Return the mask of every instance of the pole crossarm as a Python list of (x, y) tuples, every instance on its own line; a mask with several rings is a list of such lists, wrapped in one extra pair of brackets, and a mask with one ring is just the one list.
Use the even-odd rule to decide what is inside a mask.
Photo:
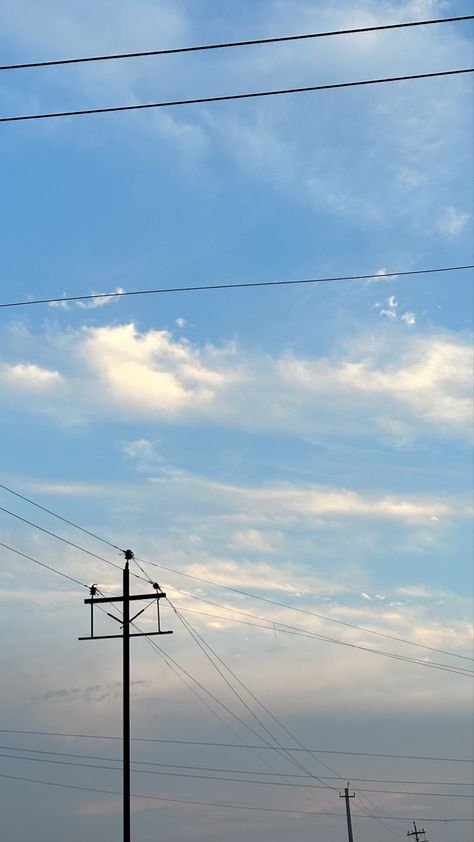
[(407, 832), (407, 837), (415, 837), (416, 842), (430, 842), (425, 837), (426, 832), (423, 827), (422, 829), (417, 828), (416, 822), (413, 822), (414, 830)]
[[(84, 604), (94, 604), (117, 603), (122, 603), (125, 597), (121, 596), (107, 598), (103, 597), (97, 598), (92, 597), (84, 600)], [(161, 591), (158, 593), (130, 595), (129, 601), (162, 599), (166, 597), (166, 593)]]
[[(115, 639), (123, 639), (123, 635), (96, 635), (79, 637), (78, 640), (82, 641), (87, 640), (92, 640)], [(146, 637), (158, 635), (162, 635), (173, 634), (173, 631), (156, 631), (154, 632), (131, 633), (127, 636), (132, 637)]]

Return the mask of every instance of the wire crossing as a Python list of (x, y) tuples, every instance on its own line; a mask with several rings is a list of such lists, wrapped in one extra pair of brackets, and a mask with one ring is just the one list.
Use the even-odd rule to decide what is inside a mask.
[(362, 80), (314, 85), (281, 89), (212, 96), (134, 104), (71, 110), (0, 117), (0, 123), (8, 123), (111, 113), (138, 111), (172, 107), (218, 103), (272, 97), (284, 95), (361, 87), (398, 82), (433, 78), (457, 76), (474, 72), (474, 67), (405, 75)]

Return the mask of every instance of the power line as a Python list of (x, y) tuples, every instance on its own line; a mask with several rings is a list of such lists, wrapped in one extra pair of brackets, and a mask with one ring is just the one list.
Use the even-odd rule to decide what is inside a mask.
[[(352, 751), (330, 750), (318, 748), (292, 748), (286, 749), (294, 752), (306, 751), (327, 754), (358, 756), (384, 758), (463, 763), (473, 764), (474, 760), (465, 758), (443, 757), (439, 756), (411, 755)], [(159, 738), (131, 737), (132, 741), (136, 742), (185, 745), (224, 748), (255, 748), (263, 750), (276, 749), (276, 747), (243, 745), (205, 741), (184, 740)], [(0, 733), (4, 733), (84, 739), (120, 741), (123, 737), (111, 735), (85, 734), (65, 732), (40, 731), (21, 729), (8, 729), (0, 728)]]
[[(228, 782), (252, 785), (281, 787), (296, 789), (327, 789), (327, 785), (310, 783), (294, 783), (283, 781), (273, 781), (244, 778), (220, 777), (213, 775), (194, 774), (147, 769), (133, 768), (133, 773), (176, 778), (205, 780), (224, 783)], [(20, 756), (0, 753), (0, 758), (65, 766), (80, 768), (97, 769), (103, 771), (121, 772), (122, 768), (118, 766), (106, 766), (98, 764), (56, 760), (43, 758)], [(433, 792), (362, 788), (357, 788), (357, 792), (377, 794), (391, 794), (415, 796), (461, 798), (474, 798), (473, 795), (462, 793)]]
[(67, 524), (70, 525), (88, 535), (118, 551), (124, 552), (124, 549), (114, 544), (100, 536), (88, 530), (74, 522), (56, 513), (5, 485), (0, 482), (0, 488), (8, 492), (18, 498), (30, 504), (44, 512), (53, 516)]
[(453, 667), (447, 664), (442, 664), (438, 662), (429, 662), (401, 655), (396, 653), (388, 652), (326, 636), (318, 633), (285, 624), (280, 622), (250, 614), (238, 609), (232, 609), (228, 608), (227, 610), (232, 610), (247, 616), (254, 617), (267, 623), (268, 625), (257, 624), (231, 617), (224, 617), (220, 615), (212, 614), (205, 612), (196, 611), (192, 609), (179, 609), (185, 613), (192, 613), (207, 616), (251, 626), (269, 631), (277, 631), (288, 634), (334, 643), (378, 655), (438, 669), (472, 677), (472, 671), (463, 668)]
[[(134, 558), (145, 578), (132, 574), (138, 578), (153, 583), (153, 581), (139, 563), (141, 561), (164, 570), (235, 593), (266, 602), (291, 610), (317, 617), (324, 620), (410, 645), (472, 662), (472, 658), (445, 650), (418, 643), (410, 640), (386, 633), (380, 632), (304, 609), (284, 604), (274, 600), (223, 584), (151, 561)], [(102, 537), (85, 529), (81, 526), (57, 513), (40, 505), (37, 501), (20, 494), (8, 486), (0, 483), (0, 488), (44, 511), (56, 518), (93, 537), (99, 541), (123, 552), (119, 547)], [(234, 612), (273, 624), (274, 620), (269, 620), (239, 609), (224, 606), (209, 600), (184, 592), (179, 592), (186, 596), (222, 609)], [(1, 510), (23, 521), (29, 525), (39, 529), (56, 538), (70, 544), (74, 547), (90, 554), (88, 550), (65, 539), (1, 507)], [(278, 626), (284, 626), (294, 631), (307, 631), (278, 622)], [(120, 569), (120, 566), (99, 556), (93, 556)], [(309, 632), (307, 633), (334, 642), (339, 641)], [(432, 269), (434, 270), (417, 270), (423, 272), (446, 271), (449, 270)], [(455, 268), (474, 268), (474, 264), (472, 267), (452, 267)], [(356, 646), (342, 641), (345, 645)], [(363, 277), (376, 277), (372, 275)]]
[[(175, 613), (211, 664), (234, 694), (262, 728), (276, 744), (282, 756), (291, 763), (297, 766), (307, 774), (324, 784), (324, 788), (335, 788), (330, 785), (322, 782), (322, 779), (312, 773), (298, 761), (292, 757), (291, 753), (283, 748), (280, 742), (266, 726), (260, 718), (227, 678), (209, 653), (211, 653), (217, 661), (218, 660), (227, 671), (240, 685), (281, 728), (293, 739), (302, 745), (273, 715), (235, 674), (191, 625), (180, 614), (168, 599)], [(316, 758), (325, 768), (334, 773), (335, 772), (316, 756)]]
[[(470, 657), (433, 647), (393, 635), (364, 627), (312, 611), (283, 603), (264, 596), (213, 581), (206, 578), (187, 573), (152, 561), (147, 561), (146, 563), (172, 573), (196, 580), (210, 585), (290, 610), (301, 613), (361, 631), (394, 640), (398, 642), (465, 660), (472, 661)], [(243, 614), (248, 613), (228, 606), (223, 606), (200, 597), (184, 592), (180, 592), (189, 597), (213, 605)]]
[(432, 268), (408, 271), (375, 273), (359, 275), (353, 275), (272, 281), (228, 283), (149, 289), (134, 291), (114, 291), (107, 293), (96, 293), (87, 295), (65, 296), (58, 298), (31, 299), (12, 302), (0, 303), (0, 308), (4, 308), (94, 300), (174, 293), (178, 293), (233, 289), (302, 285), (306, 285), (335, 282), (393, 278), (467, 270), (474, 268), (474, 264)]
[[(310, 811), (297, 809), (262, 807), (250, 805), (241, 805), (229, 803), (222, 803), (199, 801), (159, 796), (146, 795), (132, 792), (132, 797), (156, 801), (161, 801), (227, 809), (236, 809), (250, 811), (291, 814), (314, 815), (328, 816), (341, 818), (344, 814), (335, 812)], [(94, 787), (87, 787), (41, 780), (5, 774), (0, 774), (1, 778), (55, 787), (122, 796), (122, 792), (101, 789)], [(420, 817), (419, 821), (442, 822), (473, 822), (474, 818), (444, 817)], [(380, 819), (385, 817), (365, 814), (353, 814), (358, 818)], [(398, 816), (392, 820), (401, 821), (410, 821), (412, 817)]]
[(20, 556), (65, 578), (89, 590), (89, 586), (84, 583), (53, 567), (40, 561), (37, 559), (11, 547), (0, 541), (0, 546)]
[(231, 101), (244, 100), (285, 95), (365, 86), (404, 81), (453, 76), (474, 72), (474, 68), (459, 69), (381, 78), (335, 83), (330, 83), (300, 87), (225, 95), (203, 97), (135, 104), (73, 110), (4, 117), (0, 117), (0, 123), (6, 123), (97, 114), (123, 112), (191, 105), (206, 104)]
[[(96, 554), (81, 546), (61, 536), (56, 534), (25, 518), (1, 506), (0, 507), (0, 511), (1, 511), (26, 524), (82, 552), (92, 557), (116, 568), (122, 571), (122, 568), (117, 564)], [(133, 576), (143, 581), (149, 581), (143, 579), (143, 577), (133, 573)], [(35, 559), (30, 559), (40, 564), (42, 564)]]
[(160, 56), (216, 50), (231, 48), (282, 43), (324, 38), (334, 36), (358, 34), (407, 28), (472, 20), (474, 15), (465, 15), (446, 18), (430, 19), (400, 23), (327, 31), (286, 36), (273, 37), (226, 42), (185, 47), (92, 56), (64, 59), (48, 60), (20, 63), (0, 66), (0, 71), (45, 67), (135, 58), (155, 56)]
[[(176, 764), (139, 760), (134, 757), (133, 764), (140, 766), (148, 766), (164, 768), (192, 770), (218, 773), (273, 777), (303, 779), (311, 779), (311, 775), (286, 772), (266, 772), (250, 769), (239, 769), (191, 765), (187, 764)], [(0, 746), (0, 751), (10, 751), (64, 757), (71, 757), (77, 759), (93, 760), (112, 763), (121, 763), (123, 759), (86, 754), (81, 754), (59, 751), (51, 751), (13, 746)], [(390, 784), (418, 785), (435, 786), (472, 786), (472, 782), (430, 780), (380, 779), (355, 778), (351, 776), (351, 782)], [(320, 776), (326, 780), (344, 781), (344, 777), (336, 776)], [(381, 792), (392, 792), (388, 790), (377, 790)]]

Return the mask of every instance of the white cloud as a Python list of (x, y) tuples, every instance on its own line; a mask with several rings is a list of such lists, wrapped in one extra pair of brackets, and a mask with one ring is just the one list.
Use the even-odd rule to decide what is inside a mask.
[(395, 274), (395, 275), (390, 274), (386, 275), (388, 270), (385, 267), (380, 269), (375, 273), (374, 277), (366, 280), (366, 284), (378, 283), (380, 280), (392, 281), (396, 280), (399, 276)]
[(187, 324), (186, 319), (183, 318), (183, 317), (179, 317), (175, 320), (175, 324), (176, 324), (178, 328), (183, 329), (186, 325)]
[(439, 222), (439, 230), (450, 239), (455, 239), (460, 236), (460, 235), (465, 228), (469, 220), (469, 213), (459, 212), (450, 205), (445, 211)]
[(103, 401), (125, 408), (125, 414), (161, 417), (174, 417), (192, 411), (199, 413), (211, 412), (217, 395), (222, 395), (227, 385), (236, 379), (236, 372), (226, 371), (225, 359), (229, 355), (227, 350), (193, 348), (186, 340), (175, 341), (169, 332), (151, 330), (141, 335), (133, 324), (85, 330), (78, 351), (100, 387)]
[(387, 303), (390, 308), (397, 308), (398, 306), (398, 302), (395, 296), (391, 295), (387, 300)]
[(183, 423), (206, 422), (248, 430), (289, 431), (304, 438), (383, 434), (398, 430), (397, 436), (409, 441), (425, 434), (470, 436), (472, 429), (471, 373), (472, 369), (471, 347), (469, 339), (447, 333), (439, 335), (406, 335), (402, 347), (397, 333), (354, 339), (330, 357), (298, 356), (289, 352), (274, 356), (249, 353), (236, 345), (197, 345), (163, 330), (139, 331), (134, 324), (121, 324), (53, 334), (17, 336), (16, 342), (28, 346), (30, 354), (37, 343), (37, 356), (63, 359), (63, 373), (34, 365), (4, 363), (2, 371), (5, 382), (42, 387), (63, 383), (61, 393), (48, 403), (48, 410), (63, 419), (71, 414), (84, 419), (112, 414), (123, 419), (172, 419)]
[(91, 295), (100, 295), (100, 297), (87, 300), (81, 300), (76, 302), (77, 307), (84, 309), (95, 309), (103, 306), (111, 302), (116, 301), (118, 296), (122, 295), (126, 292), (122, 287), (118, 287), (113, 291), (113, 295), (100, 294), (92, 292)]
[[(65, 300), (56, 300), (58, 301), (53, 301), (49, 302), (48, 306), (52, 308), (57, 309), (68, 310), (70, 307), (70, 302), (69, 302)], [(64, 298), (66, 298), (66, 293), (64, 293)]]
[(401, 321), (405, 322), (408, 326), (414, 326), (416, 323), (416, 314), (410, 311), (406, 311), (401, 317)]
[(390, 319), (396, 319), (396, 314), (393, 310), (381, 309), (379, 311), (379, 315)]
[(18, 364), (10, 365), (4, 364), (0, 366), (0, 380), (5, 385), (17, 390), (29, 392), (34, 391), (42, 391), (51, 389), (60, 384), (62, 378), (59, 372), (43, 368), (35, 364)]
[(261, 530), (253, 528), (243, 530), (239, 530), (233, 533), (230, 538), (230, 543), (232, 547), (246, 551), (268, 554), (267, 553), (273, 554), (276, 550), (276, 546), (281, 538), (281, 535), (273, 533), (266, 533)]
[(125, 442), (122, 446), (122, 451), (125, 456), (136, 464), (139, 471), (147, 471), (155, 468), (162, 463), (162, 457), (157, 447), (156, 443), (146, 439), (142, 438), (133, 441)]

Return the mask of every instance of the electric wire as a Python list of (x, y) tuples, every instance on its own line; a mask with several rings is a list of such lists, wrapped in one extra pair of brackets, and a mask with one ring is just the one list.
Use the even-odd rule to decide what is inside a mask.
[[(221, 777), (214, 775), (206, 775), (164, 771), (153, 769), (132, 768), (131, 771), (135, 774), (140, 774), (176, 778), (205, 780), (223, 783), (234, 783), (263, 786), (271, 786), (283, 788), (302, 789), (326, 789), (327, 787), (321, 784), (307, 783), (294, 783), (283, 781), (272, 781), (247, 778)], [(85, 763), (74, 761), (67, 761), (43, 758), (20, 756), (9, 754), (0, 753), (0, 758), (11, 760), (16, 760), (82, 768), (95, 769), (103, 771), (122, 772), (122, 768), (118, 766), (106, 766), (94, 763)], [(468, 798), (473, 799), (474, 795), (462, 793), (454, 793), (379, 789), (365, 788), (357, 788), (357, 793), (369, 793), (382, 795), (391, 794), (410, 796), (448, 797), (453, 798)], [(132, 766), (137, 766), (136, 761), (132, 761)]]
[[(169, 658), (172, 664), (176, 667), (211, 698), (222, 708), (255, 736), (264, 742), (266, 747), (273, 747), (266, 738), (259, 734), (239, 716), (188, 672), (172, 658), (166, 653), (150, 638), (146, 638), (147, 643), (152, 646), (165, 661)], [(258, 753), (260, 746), (257, 745), (249, 747), (253, 754), (273, 772), (275, 768), (266, 758), (262, 758)], [(242, 741), (240, 736), (229, 724), (213, 711), (212, 707), (207, 703), (207, 707), (216, 715), (220, 722)], [(307, 770), (287, 753), (282, 755), (306, 772)], [(329, 785), (324, 785), (325, 789)], [(201, 694), (197, 694), (199, 698)]]
[[(0, 511), (52, 537), (90, 556), (122, 571), (122, 567), (118, 564), (98, 555), (87, 549), (35, 523), (1, 506), (0, 507)], [(137, 574), (131, 572), (131, 575), (143, 581), (147, 581)]]
[[(304, 779), (311, 779), (311, 775), (288, 772), (267, 772), (251, 769), (240, 769), (191, 765), (187, 764), (175, 764), (141, 760), (134, 758), (132, 762), (137, 766), (147, 766), (164, 768), (192, 770), (197, 771), (253, 776)], [(37, 754), (106, 762), (122, 764), (122, 757), (109, 757), (100, 755), (80, 754), (71, 752), (42, 750), (17, 746), (0, 745), (0, 751), (21, 752), (31, 754)], [(472, 787), (473, 782), (458, 781), (420, 780), (368, 778), (351, 777), (351, 782), (410, 785)], [(345, 778), (337, 776), (320, 776), (326, 779), (344, 782)], [(387, 792), (392, 794), (393, 790), (375, 790), (382, 793)], [(418, 794), (433, 794), (429, 792)]]
[[(333, 750), (318, 748), (287, 748), (287, 750), (295, 752), (305, 751), (327, 754), (370, 757), (394, 759), (406, 759), (410, 760), (448, 762), (474, 764), (474, 760), (469, 758), (449, 757), (426, 755), (414, 755), (368, 752)], [(272, 747), (257, 745), (242, 745), (218, 742), (162, 738), (140, 737), (131, 737), (132, 742), (154, 743), (165, 744), (242, 749), (255, 748), (268, 751)], [(10, 729), (0, 728), (0, 733), (18, 734), (40, 736), (98, 740), (121, 741), (123, 737), (114, 735), (73, 733), (69, 732), (42, 731), (22, 729)]]
[[(190, 624), (180, 614), (168, 598), (166, 598), (176, 615), (185, 626), (192, 637), (229, 688), (261, 727), (280, 748), (281, 744), (277, 739), (266, 727), (262, 721), (255, 713), (227, 678), (209, 653), (211, 653), (243, 688), (282, 729), (303, 748), (303, 744), (277, 719), (273, 715), (235, 674)], [(323, 784), (323, 788), (336, 789), (331, 784), (327, 784), (323, 779), (314, 775), (288, 752), (285, 751), (283, 756), (293, 764)], [(394, 817), (367, 797), (366, 799), (374, 809), (380, 809), (390, 820)], [(393, 835), (398, 835), (394, 830), (377, 817), (376, 821)], [(328, 770), (336, 774), (335, 770), (330, 767), (315, 754), (313, 757)], [(360, 808), (364, 813), (368, 813), (370, 809), (361, 804)], [(149, 576), (146, 571), (140, 567), (145, 576)]]
[(155, 56), (163, 56), (259, 45), (265, 45), (325, 38), (328, 37), (368, 33), (440, 24), (468, 21), (473, 19), (473, 15), (442, 18), (369, 26), (336, 30), (272, 37), (225, 42), (192, 46), (120, 53), (61, 59), (35, 61), (4, 65), (0, 65), (0, 71), (14, 70), (108, 61)]
[[(239, 741), (243, 747), (246, 746), (238, 731), (228, 722), (220, 714), (205, 697), (187, 679), (183, 674), (176, 669), (168, 658), (166, 653), (157, 646), (149, 638), (145, 638), (146, 642), (156, 651), (168, 667), (185, 685), (224, 727), (232, 733)], [(249, 748), (252, 754), (265, 765), (274, 772), (274, 767), (270, 761), (266, 758), (261, 757), (256, 746)]]
[(246, 625), (272, 632), (276, 632), (343, 645), (355, 649), (378, 655), (412, 663), (421, 666), (431, 667), (443, 671), (451, 672), (455, 674), (472, 677), (473, 673), (465, 668), (455, 667), (437, 662), (429, 662), (390, 652), (356, 644), (323, 635), (266, 618), (253, 615), (248, 612), (227, 608), (241, 614), (254, 617), (268, 624), (263, 625), (230, 617), (198, 611), (192, 609), (180, 608), (181, 612), (202, 615), (217, 619)]
[(0, 489), (1, 489), (30, 504), (42, 511), (57, 518), (67, 524), (73, 527), (116, 550), (123, 553), (124, 549), (91, 531), (90, 531), (65, 517), (43, 506), (30, 498), (23, 495), (4, 484), (0, 482)]
[(0, 303), (0, 309), (5, 308), (39, 305), (47, 305), (72, 302), (151, 295), (219, 290), (304, 285), (310, 285), (326, 283), (375, 279), (381, 280), (393, 278), (469, 270), (474, 268), (474, 264), (467, 264), (454, 266), (423, 269), (408, 271), (376, 273), (357, 275), (353, 275), (272, 281), (226, 283), (151, 289), (132, 291), (114, 291), (107, 293), (95, 293), (84, 295), (65, 296), (58, 298), (30, 299), (12, 302)]
[[(235, 675), (219, 657), (214, 652), (211, 648), (184, 618), (180, 617), (179, 612), (172, 606), (176, 614), (195, 641), (205, 656), (213, 666), (229, 688), (269, 737), (274, 742), (276, 743), (278, 752), (288, 761), (302, 770), (313, 778), (323, 784), (324, 788), (335, 789), (331, 785), (324, 783), (323, 779), (313, 774), (304, 766), (292, 756), (288, 750), (284, 749), (280, 742), (266, 726), (260, 718), (227, 678), (217, 664), (215, 663), (206, 650), (206, 646), (228, 671), (247, 691), (251, 695), (255, 698)], [(316, 758), (324, 766), (332, 772), (334, 771), (323, 762)], [(267, 743), (269, 742), (264, 738)]]
[[(154, 561), (147, 560), (146, 563), (175, 574), (211, 585), (218, 588), (242, 595), (293, 611), (311, 616), (371, 634), (390, 639), (409, 645), (470, 661), (474, 661), (470, 657), (435, 647), (413, 641), (393, 635), (374, 630), (312, 611), (283, 603), (276, 600), (241, 589), (210, 580), (204, 577), (194, 575), (162, 564)], [(186, 596), (203, 601), (209, 601), (182, 591)], [(239, 611), (236, 609), (219, 605), (218, 607), (224, 607), (228, 610)]]
[(183, 106), (215, 103), (273, 97), (277, 96), (340, 89), (347, 89), (382, 84), (442, 77), (452, 77), (474, 72), (474, 67), (396, 76), (372, 79), (314, 85), (281, 89), (202, 97), (144, 103), (71, 110), (0, 117), (0, 123), (11, 123), (99, 114), (136, 111)]
[[(217, 808), (289, 814), (316, 815), (344, 818), (344, 813), (338, 812), (306, 811), (308, 810), (264, 807), (249, 805), (240, 805), (229, 803), (221, 803), (200, 801), (134, 793), (131, 793), (132, 797), (158, 801), (187, 804)], [(94, 787), (90, 787), (46, 781), (30, 778), (10, 775), (1, 773), (0, 778), (55, 787), (121, 796), (124, 794), (120, 791), (106, 790)], [(446, 817), (426, 817), (420, 816), (419, 821), (442, 822), (448, 823), (461, 822), (473, 822), (474, 818)], [(381, 818), (375, 815), (353, 814), (354, 818), (373, 819)], [(411, 821), (411, 817), (399, 816), (394, 819), (400, 821)]]
[(71, 581), (76, 584), (89, 590), (89, 586), (75, 578), (55, 568), (50, 565), (44, 563), (35, 558), (20, 551), (0, 541), (0, 546), (34, 563)]
[[(225, 662), (205, 640), (190, 623), (183, 618), (170, 601), (175, 613), (182, 622), (201, 649), (211, 662), (223, 679), (252, 714), (257, 721), (277, 744), (279, 748), (282, 748), (281, 744), (267, 728), (250, 708), (240, 695), (224, 676), (219, 668), (206, 653), (206, 648), (211, 653), (248, 694), (282, 730), (303, 748), (307, 748), (300, 743), (300, 742), (270, 711), (235, 673), (231, 669)], [(335, 774), (334, 770), (316, 756), (315, 757), (326, 769)], [(305, 773), (308, 774), (320, 781), (320, 778), (312, 774), (306, 769), (299, 764)], [(289, 758), (290, 762), (295, 763), (294, 759), (290, 754)]]
[[(281, 748), (281, 743), (271, 734), (261, 721), (242, 698), (239, 693), (235, 690), (222, 673), (218, 666), (212, 660), (203, 648), (203, 645), (213, 655), (242, 687), (279, 726), (289, 736), (302, 748), (307, 748), (288, 730), (257, 697), (235, 674), (193, 627), (185, 621), (189, 628), (190, 633), (204, 652), (220, 675), (254, 717), (276, 742)], [(285, 753), (289, 760), (328, 788), (335, 789), (332, 785), (328, 784), (320, 777), (311, 774), (306, 767), (294, 759), (291, 753)], [(310, 755), (327, 769), (335, 774), (337, 774), (333, 768), (329, 766), (315, 754)], [(393, 835), (395, 832), (378, 818), (375, 820)], [(389, 818), (393, 817), (369, 799), (367, 799), (375, 809), (381, 809)], [(367, 813), (367, 809), (362, 805), (360, 809)], [(174, 609), (178, 617), (183, 621), (178, 612)]]
[[(290, 606), (272, 599), (226, 585), (167, 566), (154, 561), (138, 559), (134, 556), (134, 560), (143, 575), (139, 576), (131, 571), (131, 575), (153, 584), (153, 580), (139, 563), (148, 564), (154, 567), (235, 593), (266, 602), (287, 609), (310, 615), (323, 620), (389, 639), (409, 645), (472, 662), (473, 658), (446, 650), (430, 646), (386, 633), (381, 632), (294, 606)], [(0, 484), (0, 488), (44, 511), (56, 518), (67, 523), (80, 531), (85, 532), (99, 541), (123, 552), (119, 547), (103, 537), (89, 531), (75, 522), (66, 518), (50, 509), (45, 508), (30, 498), (20, 494), (10, 487), (4, 484)], [(176, 591), (183, 595), (219, 608), (266, 622), (274, 624), (274, 621), (228, 606), (224, 606), (214, 602), (183, 591)], [(278, 625), (296, 631), (305, 632), (308, 630), (300, 629), (278, 622)], [(120, 566), (99, 556), (94, 556), (120, 569)], [(67, 541), (54, 533), (46, 532), (59, 540)], [(20, 517), (1, 507), (0, 509), (14, 517)], [(27, 523), (39, 529), (43, 528), (22, 519)], [(78, 545), (72, 544), (76, 548), (89, 552)], [(324, 639), (333, 640), (321, 635), (316, 635)], [(315, 637), (316, 633), (307, 632)], [(421, 664), (426, 665), (426, 662), (420, 661)], [(355, 645), (342, 642), (349, 646)], [(426, 271), (439, 271), (437, 270), (422, 270)]]

